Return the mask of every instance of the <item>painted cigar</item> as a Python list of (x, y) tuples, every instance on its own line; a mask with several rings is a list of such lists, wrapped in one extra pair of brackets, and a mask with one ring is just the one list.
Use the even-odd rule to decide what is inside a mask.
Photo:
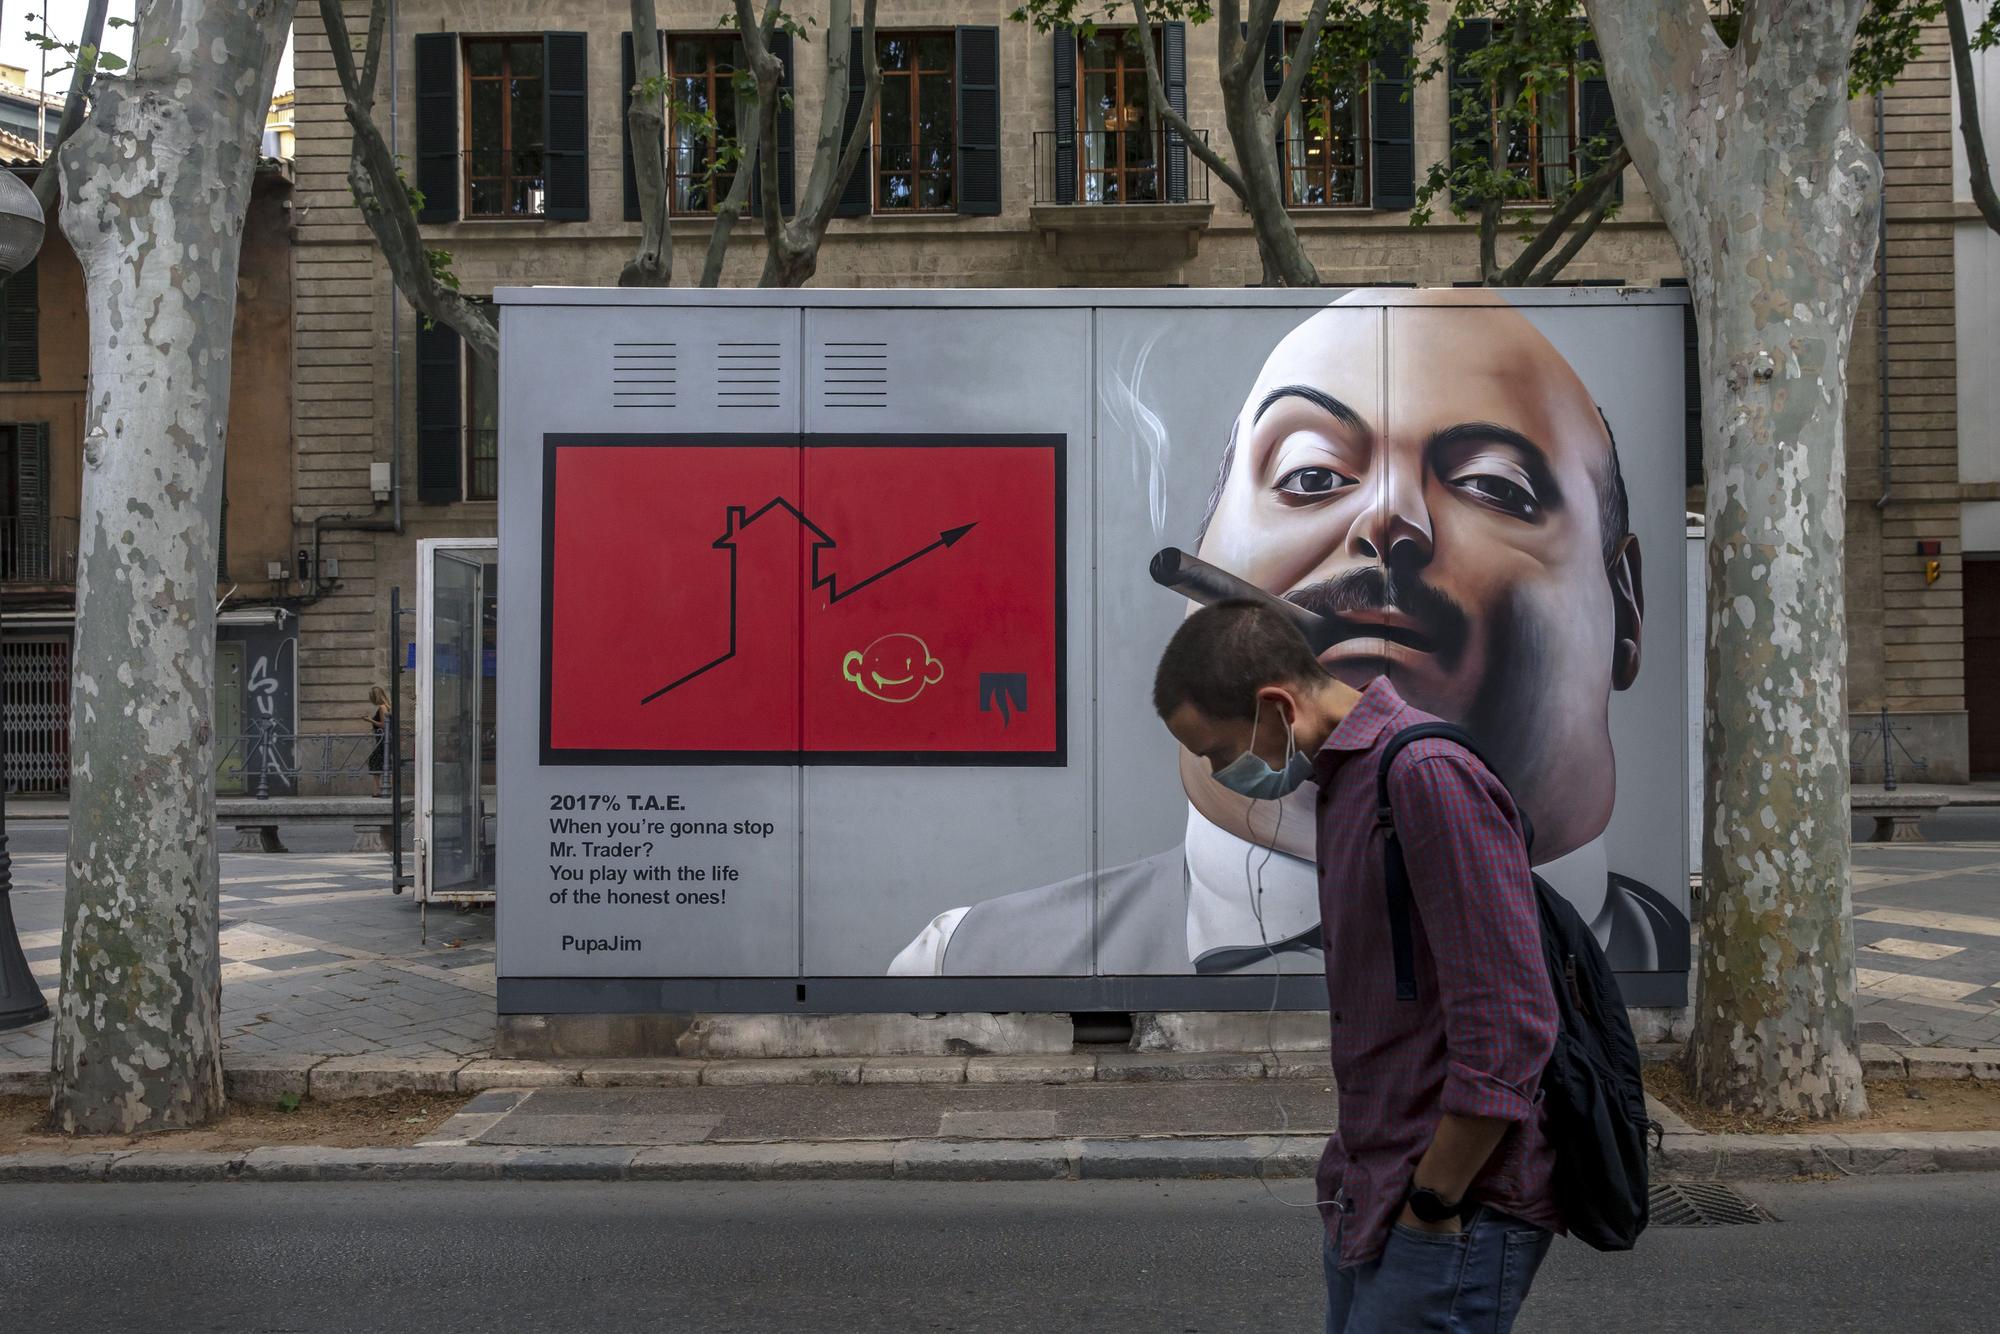
[(1156, 583), (1204, 606), (1235, 599), (1258, 601), (1293, 620), (1316, 655), (1340, 639), (1341, 631), (1335, 622), (1270, 593), (1198, 557), (1171, 546), (1157, 552), (1150, 562), (1150, 574)]

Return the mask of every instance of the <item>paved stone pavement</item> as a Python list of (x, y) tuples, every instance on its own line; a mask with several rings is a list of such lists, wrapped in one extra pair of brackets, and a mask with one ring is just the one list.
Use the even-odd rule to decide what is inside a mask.
[[(491, 1049), (494, 1011), (494, 939), (492, 911), (435, 910), (429, 916), (429, 941), (424, 944), (417, 903), (391, 893), (388, 855), (347, 852), (351, 830), (286, 826), (282, 836), (292, 854), (221, 854), (224, 1053), (242, 1060), (287, 1053), (429, 1057), (483, 1055)], [(17, 810), (9, 826), (15, 880), (14, 909), (27, 958), (52, 1003), (56, 996), (59, 972), (66, 825), (56, 820), (20, 819)], [(52, 1023), (0, 1034), (0, 1057), (46, 1057)]]
[[(390, 893), (387, 855), (347, 853), (347, 831), (287, 826), (283, 837), (293, 854), (222, 854), (225, 1050), (241, 1059), (280, 1054), (476, 1057), (490, 1051), (493, 1030), (494, 938), (491, 911), (432, 913), (429, 943), (422, 942), (417, 904)], [(2000, 1047), (2000, 809), (1944, 810), (1928, 822), (1929, 844), (1855, 844), (1854, 901), (1862, 1020), (1865, 1040), (1959, 1047)], [(53, 1001), (58, 980), (65, 826), (61, 821), (18, 818), (10, 826), (16, 880), (14, 906), (28, 960)], [(0, 1034), (0, 1057), (42, 1058), (48, 1050), (49, 1023)]]

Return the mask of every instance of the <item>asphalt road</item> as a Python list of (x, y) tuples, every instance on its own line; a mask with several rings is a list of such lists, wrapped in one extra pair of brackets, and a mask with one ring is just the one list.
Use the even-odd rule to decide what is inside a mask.
[[(1308, 1213), (1276, 1205), (1255, 1182), (1020, 1184), (799, 1183), (722, 1185), (633, 1184), (77, 1186), (0, 1188), (0, 1322), (7, 1330), (304, 1332), (777, 1331), (829, 1334), (886, 1331), (1318, 1331), (1321, 1314), (1316, 1237)], [(1748, 1186), (1781, 1222), (1714, 1229), (1654, 1229), (1634, 1254), (1603, 1257), (1575, 1243), (1557, 1243), (1518, 1328), (1523, 1331), (1791, 1331), (1991, 1331), (2000, 1299), (2000, 1179), (1967, 1175)], [(1285, 1183), (1283, 1198), (1303, 1198), (1302, 1183)]]

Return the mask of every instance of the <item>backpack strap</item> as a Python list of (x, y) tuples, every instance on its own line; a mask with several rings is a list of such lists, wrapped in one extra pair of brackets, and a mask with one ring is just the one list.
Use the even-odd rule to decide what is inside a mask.
[(1432, 737), (1453, 741), (1485, 763), (1472, 738), (1463, 729), (1443, 721), (1414, 724), (1396, 732), (1384, 748), (1377, 769), (1377, 825), (1385, 831), (1384, 860), (1384, 881), (1390, 927), (1396, 998), (1400, 1001), (1416, 1000), (1417, 994), (1414, 972), (1414, 952), (1411, 923), (1412, 900), (1406, 863), (1396, 832), (1389, 792), (1390, 769), (1401, 751), (1409, 744)]

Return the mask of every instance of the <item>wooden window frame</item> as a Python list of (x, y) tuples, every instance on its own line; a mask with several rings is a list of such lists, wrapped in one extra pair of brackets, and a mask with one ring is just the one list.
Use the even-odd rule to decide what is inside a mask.
[[(880, 63), (880, 44), (885, 38), (912, 39), (943, 36), (950, 45), (950, 58), (943, 69), (925, 69), (919, 64), (908, 71), (882, 71), (883, 95), (878, 98), (870, 134), (870, 205), (873, 215), (894, 217), (955, 215), (959, 209), (957, 141), (958, 127), (958, 61), (957, 34), (955, 28), (919, 27), (875, 31)], [(907, 79), (909, 87), (909, 111), (913, 134), (918, 120), (924, 80), (942, 77), (951, 88), (951, 126), (952, 148), (951, 165), (943, 171), (927, 170), (915, 166), (919, 142), (893, 146), (910, 149), (912, 166), (907, 170), (885, 169), (882, 115), (890, 78)], [(950, 183), (950, 203), (937, 207), (883, 205), (884, 189), (890, 177), (909, 177), (912, 182), (912, 199), (921, 199), (923, 178), (944, 178)]]
[[(542, 129), (542, 172), (536, 177), (517, 176), (514, 170), (514, 151), (512, 145), (512, 99), (502, 95), (502, 142), (498, 147), (504, 170), (500, 176), (473, 176), (473, 127), (472, 91), (474, 83), (495, 82), (506, 83), (512, 78), (509, 48), (515, 44), (534, 43), (544, 48), (544, 67), (537, 79), (545, 109), (547, 104), (546, 33), (460, 35), (460, 63), (462, 120), (461, 149), (463, 155), (460, 179), (465, 194), (461, 219), (488, 222), (539, 222), (547, 219), (548, 198), (547, 175), (548, 158), (546, 112)], [(541, 212), (476, 212), (475, 181), (500, 183), (502, 201), (510, 200), (515, 182), (525, 180), (540, 180)], [(482, 44), (501, 47), (502, 72), (498, 75), (473, 75), (471, 49)]]
[[(1157, 117), (1149, 136), (1154, 140), (1154, 160), (1150, 167), (1127, 167), (1122, 150), (1116, 156), (1117, 165), (1091, 169), (1086, 139), (1090, 132), (1085, 93), (1091, 73), (1117, 73), (1116, 100), (1119, 106), (1129, 105), (1125, 96), (1127, 77), (1137, 77), (1141, 101), (1152, 116), (1143, 55), (1138, 53), (1138, 65), (1127, 67), (1123, 37), (1139, 31), (1131, 26), (1105, 26), (1096, 29), (1093, 36), (1100, 39), (1113, 34), (1121, 38), (1117, 50), (1119, 63), (1114, 67), (1088, 65), (1089, 40), (1077, 35), (1076, 73), (1077, 201), (1085, 205), (1118, 207), (1136, 202), (1143, 205), (1168, 203), (1167, 125), (1164, 117)], [(1117, 199), (1091, 198), (1088, 183), (1092, 176), (1118, 179), (1119, 191)], [(1150, 175), (1156, 179), (1153, 198), (1133, 201), (1128, 181)], [(1109, 136), (1116, 134), (1121, 150), (1131, 130), (1094, 131), (1107, 134), (1106, 163), (1112, 162)], [(1153, 33), (1156, 59), (1164, 66), (1163, 29), (1155, 25)]]
[[(1289, 155), (1294, 126), (1288, 119), (1281, 141), (1284, 147), (1279, 159), (1285, 208), (1310, 211), (1365, 211), (1373, 209), (1372, 174), (1370, 152), (1372, 121), (1372, 66), (1364, 59), (1354, 69), (1358, 80), (1355, 92), (1358, 115), (1355, 140), (1356, 156), (1352, 163), (1334, 164), (1330, 159), (1318, 167), (1292, 167)], [(1355, 198), (1351, 201), (1313, 203), (1294, 196), (1294, 184), (1298, 175), (1306, 176), (1309, 184), (1317, 182), (1329, 197), (1336, 171), (1351, 172), (1355, 179)], [(1303, 35), (1303, 24), (1285, 24), (1284, 32), (1285, 69), (1288, 77), (1295, 42)], [(1309, 122), (1303, 113), (1307, 102), (1306, 91), (1302, 86), (1297, 131), (1302, 138), (1311, 132)]]
[[(1508, 198), (1507, 207), (1540, 208), (1550, 206), (1554, 201), (1553, 194), (1544, 188), (1544, 173), (1550, 165), (1541, 155), (1543, 138), (1537, 117), (1530, 117), (1535, 128), (1528, 138), (1528, 158), (1518, 163), (1510, 158), (1505, 165), (1508, 170), (1526, 172), (1531, 191), (1527, 196)], [(1568, 151), (1564, 162), (1573, 182), (1581, 178), (1579, 130), (1581, 112), (1579, 83), (1572, 65), (1566, 83)], [(1489, 121), (1488, 132), (1492, 141), (1498, 141), (1502, 134), (1497, 105)]]
[[(663, 70), (669, 85), (666, 110), (665, 148), (669, 181), (669, 216), (689, 218), (712, 218), (734, 182), (734, 176), (710, 176), (710, 205), (702, 209), (682, 205), (682, 182), (692, 182), (700, 173), (680, 173), (675, 142), (675, 110), (678, 100), (678, 82), (684, 77), (691, 79), (697, 76), (681, 74), (672, 64), (676, 42), (700, 41), (708, 51), (706, 68), (700, 76), (707, 85), (711, 115), (726, 96), (734, 106), (733, 65), (728, 74), (721, 74), (716, 55), (732, 44), (740, 45), (741, 38), (732, 28), (668, 32), (664, 35)], [(716, 138), (706, 139), (702, 171), (713, 167), (718, 151)]]

